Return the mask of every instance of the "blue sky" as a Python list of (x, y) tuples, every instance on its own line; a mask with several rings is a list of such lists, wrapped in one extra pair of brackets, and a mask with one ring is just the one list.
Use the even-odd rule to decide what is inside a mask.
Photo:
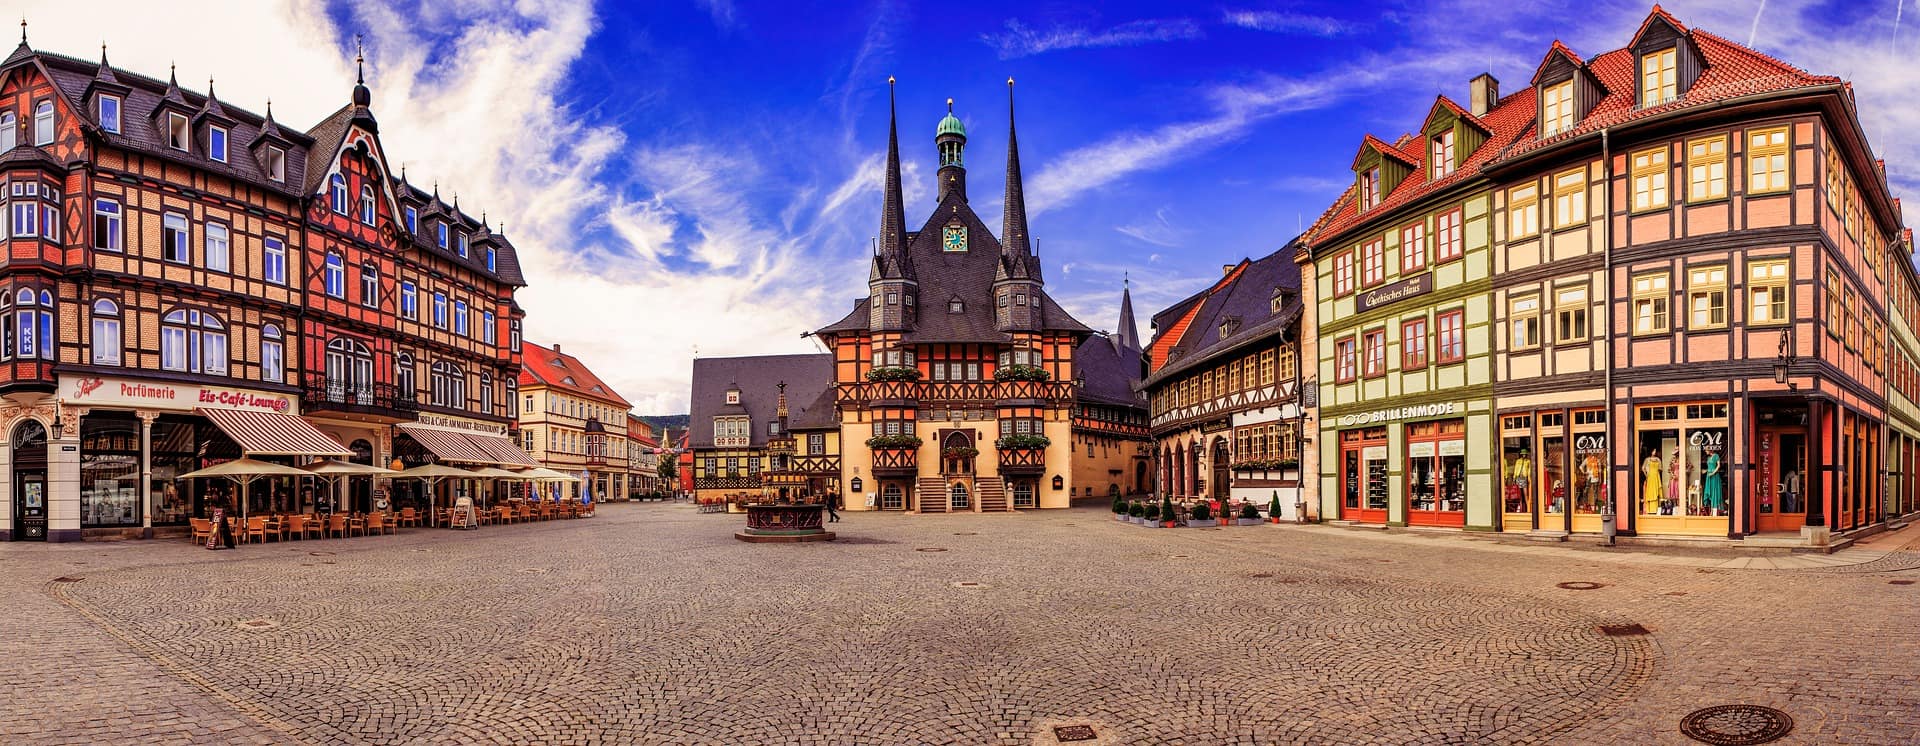
[[(863, 292), (869, 240), (876, 230), (889, 75), (897, 76), (910, 224), (931, 208), (932, 132), (949, 96), (969, 129), (970, 197), (988, 225), (998, 225), (1006, 127), (1005, 78), (1016, 77), (1030, 213), (1051, 293), (1090, 327), (1112, 328), (1122, 276), (1131, 273), (1140, 319), (1216, 278), (1222, 264), (1274, 251), (1337, 196), (1362, 132), (1390, 138), (1417, 125), (1437, 92), (1465, 101), (1467, 80), (1490, 68), (1508, 91), (1524, 85), (1553, 38), (1588, 57), (1626, 44), (1651, 4), (1605, 0), (1379, 2), (957, 2), (665, 0), (618, 4), (573, 0), (463, 0), (430, 2), (226, 3), (214, 28), (133, 2), (108, 13), (31, 0), (36, 46), (87, 56), (104, 35), (118, 64), (156, 74), (179, 60), (184, 81), (219, 75), (222, 100), (257, 109), (271, 95), (282, 121), (313, 122), (344, 102), (351, 79), (352, 39), (365, 35), (371, 84), (390, 157), (491, 216), (522, 249), (533, 285), (520, 293), (532, 340), (564, 343), (648, 414), (684, 410), (692, 356), (813, 351), (800, 332), (838, 319)], [(1805, 69), (1852, 79), (1873, 145), (1887, 158), (1897, 197), (1920, 187), (1920, 20), (1917, 0), (1667, 2), (1681, 22), (1745, 42)]]

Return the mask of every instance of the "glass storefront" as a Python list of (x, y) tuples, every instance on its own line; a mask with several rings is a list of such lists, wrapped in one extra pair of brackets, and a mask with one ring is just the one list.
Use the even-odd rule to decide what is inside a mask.
[(1636, 420), (1636, 510), (1640, 515), (1640, 533), (1725, 533), (1731, 508), (1728, 498), (1729, 464), (1727, 403), (1644, 406), (1638, 409)]
[(83, 528), (136, 527), (141, 525), (139, 477), (140, 471), (140, 424), (137, 418), (109, 413), (87, 415), (81, 419), (80, 472), (81, 524)]
[(1408, 525), (1464, 526), (1466, 496), (1466, 471), (1465, 424), (1463, 420), (1408, 423), (1404, 430), (1407, 448)]

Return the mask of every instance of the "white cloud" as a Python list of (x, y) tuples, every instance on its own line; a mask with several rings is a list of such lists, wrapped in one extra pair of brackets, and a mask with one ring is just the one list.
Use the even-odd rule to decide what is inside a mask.
[(698, 0), (698, 4), (706, 9), (718, 27), (725, 29), (730, 29), (736, 26), (736, 14), (737, 10), (732, 0)]
[(1185, 231), (1175, 228), (1168, 219), (1169, 207), (1163, 207), (1155, 211), (1152, 219), (1138, 223), (1114, 227), (1117, 232), (1148, 244), (1165, 248), (1177, 248), (1184, 237)]
[(1000, 59), (1011, 59), (1067, 49), (1134, 46), (1145, 44), (1201, 38), (1202, 34), (1199, 25), (1189, 19), (1141, 19), (1101, 29), (1059, 26), (1043, 31), (1033, 29), (1016, 19), (1005, 21), (1005, 31), (981, 35), (982, 40), (995, 50)]
[(1230, 10), (1223, 13), (1222, 20), (1227, 24), (1253, 30), (1281, 33), (1294, 33), (1325, 37), (1338, 36), (1353, 31), (1352, 25), (1338, 19), (1321, 16), (1273, 11)]

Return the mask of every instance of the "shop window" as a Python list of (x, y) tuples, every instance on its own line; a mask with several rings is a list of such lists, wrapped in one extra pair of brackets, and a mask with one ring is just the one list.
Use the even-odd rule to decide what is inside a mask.
[(82, 418), (80, 452), (80, 514), (82, 528), (137, 526), (141, 524), (139, 479), (141, 451), (140, 444), (140, 421), (131, 417), (89, 415)]
[(152, 503), (152, 523), (157, 526), (168, 525), (185, 525), (194, 513), (194, 500), (190, 491), (206, 482), (190, 480), (183, 482), (176, 477), (198, 469), (197, 452), (200, 439), (193, 421), (179, 421), (164, 415), (153, 423), (151, 432), (150, 491)]
[[(1643, 417), (1642, 428), (1638, 433), (1637, 510), (1645, 516), (1726, 516), (1728, 511), (1726, 429), (1723, 425), (1692, 427), (1689, 421), (1663, 420), (1664, 426), (1647, 427), (1648, 420)], [(1724, 417), (1724, 405), (1719, 405), (1718, 412)]]
[(1363, 336), (1363, 343), (1364, 375), (1369, 378), (1381, 376), (1386, 373), (1386, 333), (1383, 328), (1366, 332)]
[(1537, 294), (1513, 299), (1510, 303), (1509, 321), (1510, 337), (1510, 348), (1514, 350), (1527, 350), (1539, 346), (1540, 306), (1540, 299)]
[(1539, 188), (1537, 184), (1513, 188), (1508, 193), (1508, 213), (1509, 223), (1508, 240), (1518, 240), (1538, 234), (1540, 227), (1539, 202)]
[(1531, 514), (1534, 474), (1531, 440), (1528, 430), (1530, 426), (1530, 417), (1503, 417), (1503, 429), (1509, 432), (1502, 442), (1501, 491), (1503, 512), (1513, 514)]
[(1664, 208), (1669, 204), (1668, 189), (1668, 149), (1663, 146), (1631, 154), (1632, 199), (1633, 211), (1640, 211)]
[(1342, 296), (1350, 294), (1354, 291), (1355, 276), (1354, 271), (1354, 254), (1351, 250), (1337, 255), (1333, 259), (1333, 288), (1335, 296)]
[(1462, 230), (1463, 218), (1463, 208), (1457, 207), (1440, 213), (1436, 216), (1435, 239), (1435, 263), (1442, 263), (1460, 258), (1464, 252), (1464, 243)]
[(95, 301), (92, 308), (91, 341), (91, 360), (93, 365), (118, 366), (122, 363), (123, 338), (119, 307), (112, 300), (102, 299)]
[(1424, 317), (1404, 321), (1401, 328), (1401, 344), (1403, 357), (1402, 370), (1409, 371), (1424, 368), (1427, 363), (1427, 322)]
[(1727, 196), (1727, 136), (1721, 135), (1690, 141), (1687, 146), (1688, 150), (1687, 168), (1688, 172), (1688, 199), (1691, 203), (1720, 199)]
[(1749, 325), (1781, 324), (1789, 321), (1787, 300), (1789, 288), (1789, 262), (1785, 259), (1749, 262), (1748, 291), (1752, 307), (1747, 321)]
[(1634, 334), (1666, 333), (1669, 329), (1668, 314), (1669, 295), (1668, 290), (1668, 273), (1662, 272), (1634, 276), (1633, 284)]
[(1443, 311), (1436, 316), (1436, 362), (1442, 364), (1456, 363), (1465, 359), (1464, 325), (1464, 309), (1455, 309), (1448, 311)]
[[(1466, 489), (1464, 423), (1458, 420), (1411, 423), (1404, 428), (1407, 445), (1407, 492), (1410, 523), (1448, 523), (1456, 525), (1461, 521), (1465, 503)], [(1455, 514), (1450, 517), (1432, 515), (1437, 513)], [(1422, 513), (1428, 514), (1424, 522)]]
[(1351, 337), (1336, 341), (1336, 377), (1338, 383), (1352, 382), (1356, 377), (1356, 340)]
[(1788, 126), (1750, 130), (1747, 133), (1748, 143), (1747, 153), (1748, 177), (1746, 187), (1749, 194), (1780, 192), (1788, 189), (1788, 161), (1791, 145)]
[(1727, 269), (1724, 264), (1689, 269), (1689, 330), (1725, 328), (1726, 322)]
[(1554, 178), (1554, 224), (1556, 228), (1568, 228), (1584, 223), (1588, 218), (1587, 199), (1586, 168), (1582, 168), (1558, 174)]
[(1400, 232), (1402, 274), (1410, 274), (1425, 267), (1427, 259), (1426, 232), (1425, 222), (1421, 221), (1403, 227)]
[[(1604, 512), (1603, 507), (1607, 499), (1607, 475), (1609, 456), (1607, 449), (1607, 435), (1603, 432), (1577, 432), (1572, 436), (1573, 446), (1573, 457), (1572, 494), (1575, 512), (1579, 514), (1598, 514)], [(1582, 415), (1602, 415), (1602, 409), (1574, 413), (1577, 426)]]
[(1585, 287), (1559, 291), (1556, 298), (1556, 341), (1561, 344), (1582, 342), (1588, 338), (1588, 321), (1590, 313), (1587, 302), (1587, 292)]
[(1566, 476), (1567, 440), (1563, 430), (1556, 426), (1550, 433), (1544, 415), (1539, 446), (1538, 457), (1540, 500), (1540, 513), (1556, 516), (1565, 514), (1570, 496)]
[(1362, 251), (1362, 286), (1370, 287), (1384, 282), (1385, 274), (1384, 237), (1373, 239), (1364, 245)]

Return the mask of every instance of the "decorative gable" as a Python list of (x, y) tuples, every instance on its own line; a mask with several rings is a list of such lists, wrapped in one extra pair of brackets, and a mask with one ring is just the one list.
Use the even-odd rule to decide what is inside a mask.
[(1641, 109), (1664, 104), (1684, 96), (1705, 69), (1704, 57), (1687, 30), (1679, 21), (1656, 5), (1645, 20), (1627, 49), (1632, 53), (1635, 76), (1635, 109)]
[(1419, 163), (1398, 148), (1370, 135), (1366, 135), (1351, 167), (1355, 171), (1357, 208), (1364, 211), (1386, 200), (1396, 186), (1412, 173)]
[(1456, 172), (1488, 138), (1492, 129), (1481, 119), (1471, 114), (1443, 95), (1439, 95), (1431, 108), (1421, 129), (1423, 145), (1427, 154), (1426, 164), (1428, 179), (1439, 179)]
[(1606, 95), (1606, 91), (1582, 59), (1560, 41), (1555, 40), (1538, 66), (1531, 82), (1537, 93), (1536, 130), (1540, 138), (1548, 138), (1574, 129)]

